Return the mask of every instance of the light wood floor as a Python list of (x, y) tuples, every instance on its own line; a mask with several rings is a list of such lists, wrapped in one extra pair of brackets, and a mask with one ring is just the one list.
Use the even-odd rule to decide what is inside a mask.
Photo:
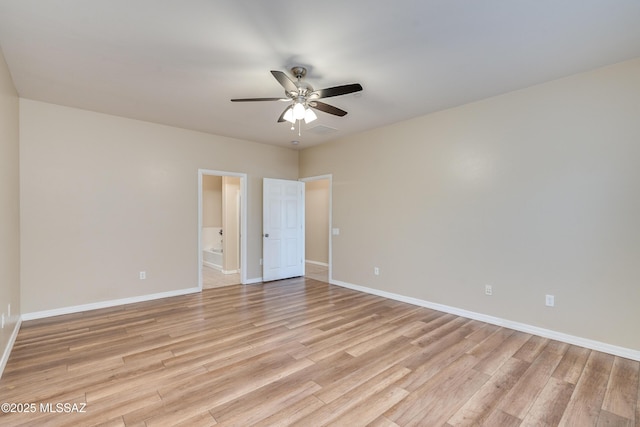
[(206, 290), (202, 293), (22, 323), (23, 325), (0, 383), (0, 401), (20, 403), (86, 403), (85, 413), (58, 413), (0, 414), (0, 426), (40, 425), (176, 426), (222, 425), (377, 426), (452, 426), (475, 425), (500, 426), (640, 426), (639, 383), (640, 363), (594, 351), (330, 285), (310, 279), (299, 278), (260, 285), (240, 285)]
[(239, 273), (226, 274), (221, 271), (203, 264), (202, 271), (203, 289), (207, 289), (226, 286), (240, 284), (241, 282)]

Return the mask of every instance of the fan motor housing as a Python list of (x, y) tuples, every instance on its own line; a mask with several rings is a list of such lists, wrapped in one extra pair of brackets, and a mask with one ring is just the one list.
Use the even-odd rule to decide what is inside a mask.
[(299, 66), (294, 66), (296, 67), (292, 67), (291, 70), (292, 74), (298, 79), (304, 78), (305, 77), (307, 73), (307, 69), (305, 67)]

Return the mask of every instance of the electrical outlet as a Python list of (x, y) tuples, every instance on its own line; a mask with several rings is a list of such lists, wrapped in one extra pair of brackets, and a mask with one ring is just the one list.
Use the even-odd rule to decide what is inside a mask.
[(146, 278), (146, 272), (144, 271), (140, 271), (139, 274), (139, 279), (141, 280), (145, 280)]
[(549, 294), (545, 295), (545, 305), (551, 307), (553, 307), (555, 304), (555, 299), (553, 295), (547, 295)]
[(493, 295), (492, 294), (492, 286), (490, 285), (485, 285), (485, 294), (489, 296)]
[(374, 267), (374, 275), (379, 275), (380, 273), (379, 269), (378, 267)]

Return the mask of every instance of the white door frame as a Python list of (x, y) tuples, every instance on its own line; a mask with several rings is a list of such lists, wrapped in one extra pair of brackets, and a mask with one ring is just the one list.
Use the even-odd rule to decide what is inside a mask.
[(332, 174), (328, 174), (326, 175), (322, 175), (310, 177), (302, 178), (298, 180), (304, 182), (323, 180), (329, 179), (329, 192), (328, 196), (329, 200), (328, 204), (329, 214), (329, 226), (327, 231), (328, 235), (328, 282), (331, 283), (332, 281)]
[(202, 243), (202, 228), (203, 220), (202, 216), (203, 202), (202, 198), (203, 182), (203, 176), (228, 176), (240, 178), (240, 197), (241, 199), (240, 206), (240, 280), (241, 284), (247, 284), (247, 185), (247, 174), (223, 171), (204, 169), (198, 169), (198, 264), (198, 289), (201, 291), (203, 287), (202, 266), (203, 266)]

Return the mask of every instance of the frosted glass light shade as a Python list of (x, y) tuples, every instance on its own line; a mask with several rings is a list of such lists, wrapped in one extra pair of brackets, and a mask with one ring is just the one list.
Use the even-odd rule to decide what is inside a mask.
[(292, 109), (291, 107), (287, 109), (283, 117), (283, 119), (293, 124), (295, 123), (295, 121), (293, 111), (293, 107)]
[(305, 113), (304, 119), (307, 124), (317, 119), (317, 115), (315, 114), (311, 108), (307, 108), (306, 112)]
[(305, 108), (303, 104), (299, 103), (295, 103), (293, 107), (293, 117), (297, 120), (302, 120), (305, 116)]

